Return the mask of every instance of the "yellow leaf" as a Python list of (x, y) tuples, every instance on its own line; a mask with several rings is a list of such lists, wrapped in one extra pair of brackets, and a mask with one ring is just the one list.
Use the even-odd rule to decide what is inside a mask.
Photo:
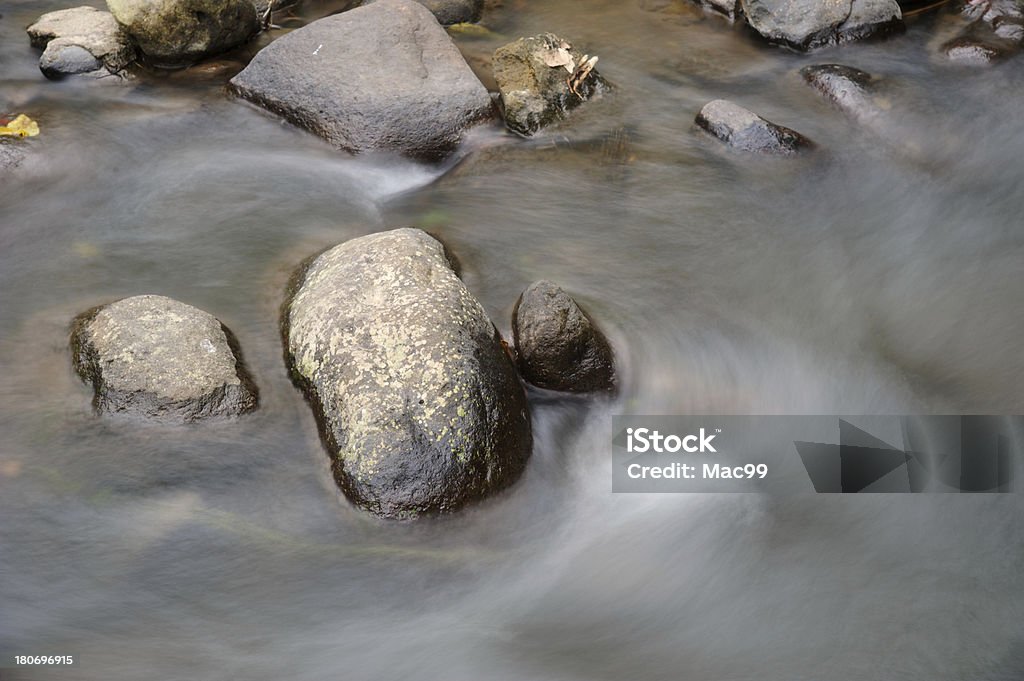
[(0, 126), (0, 136), (27, 137), (33, 137), (40, 134), (40, 130), (38, 124), (27, 116), (22, 114), (10, 121), (6, 126)]

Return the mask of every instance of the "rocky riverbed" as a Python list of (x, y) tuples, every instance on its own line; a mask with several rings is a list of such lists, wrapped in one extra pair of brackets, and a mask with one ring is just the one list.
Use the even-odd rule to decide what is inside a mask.
[[(39, 136), (0, 139), (0, 353), (5, 450), (0, 455), (0, 631), (5, 642), (83, 651), (78, 679), (219, 678), (225, 671), (250, 679), (392, 678), (397, 674), (459, 679), (876, 678), (897, 669), (913, 680), (998, 679), (1019, 671), (1016, 495), (954, 495), (845, 504), (810, 492), (803, 474), (782, 478), (773, 496), (612, 495), (607, 459), (612, 414), (717, 413), (1020, 412), (1020, 191), (1020, 75), (1013, 4), (900, 11), (879, 3), (870, 33), (852, 29), (865, 7), (853, 2), (791, 39), (748, 22), (742, 4), (681, 1), (416, 3), (410, 1), (264, 3), (200, 17), (186, 37), (141, 29), (122, 11), (98, 1), (72, 17), (40, 19), (77, 4), (46, 0), (4, 7), (0, 39), (4, 117), (25, 113), (40, 125)], [(160, 296), (160, 310), (131, 314), (124, 334), (84, 333), (104, 310), (141, 296)], [(383, 254), (372, 244), (398, 232), (402, 246)], [(966, 601), (974, 605), (970, 622), (949, 615)], [(126, 375), (128, 390), (107, 390)]]

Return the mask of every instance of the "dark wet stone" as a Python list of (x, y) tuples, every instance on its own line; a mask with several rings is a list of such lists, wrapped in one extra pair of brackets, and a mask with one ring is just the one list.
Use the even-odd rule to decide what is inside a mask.
[(417, 0), (428, 8), (442, 25), (451, 25), (461, 23), (474, 23), (480, 20), (484, 6), (484, 0)]
[(532, 135), (544, 127), (567, 117), (571, 110), (607, 88), (607, 84), (595, 68), (588, 71), (584, 54), (556, 35), (550, 33), (521, 39), (497, 49), (493, 59), (494, 75), (499, 88), (506, 124), (510, 130), (523, 135)]
[(873, 77), (868, 73), (855, 68), (836, 64), (823, 64), (804, 67), (800, 72), (805, 81), (853, 119), (865, 122), (881, 115), (884, 111), (879, 105), (874, 92)]
[(101, 68), (112, 74), (118, 74), (135, 59), (135, 49), (110, 13), (99, 11), (91, 7), (79, 7), (45, 14), (27, 29), (31, 45), (44, 50), (39, 66), (46, 77), (55, 78), (80, 74), (103, 75), (94, 73)]
[(527, 381), (541, 388), (569, 392), (587, 392), (613, 389), (615, 383), (613, 353), (607, 340), (573, 298), (553, 282), (543, 280), (531, 284), (521, 295), (515, 306), (512, 323), (520, 370)]
[(487, 91), (473, 73), (444, 29), (424, 6), (412, 0), (380, 0), (318, 21), (280, 37), (258, 53), (249, 65), (230, 82), (237, 94), (320, 136), (338, 148), (350, 151), (391, 150), (414, 156), (436, 157), (447, 154), (457, 145), (466, 129), (493, 115), (493, 105)]
[(89, 310), (74, 320), (71, 341), (75, 369), (94, 389), (94, 406), (98, 413), (123, 413), (161, 421), (191, 422), (209, 418), (239, 415), (256, 409), (258, 398), (257, 391), (242, 363), (237, 343), (229, 330), (209, 313), (164, 296), (144, 295), (127, 298)]
[(853, 40), (859, 40), (892, 32), (903, 28), (902, 14), (896, 0), (741, 0), (742, 8), (749, 24), (767, 40), (801, 50)]
[(962, 65), (983, 66), (1012, 57), (1020, 52), (1024, 43), (1024, 8), (1019, 0), (985, 0), (966, 3), (961, 16), (970, 22), (959, 34), (941, 46), (941, 53), (951, 61)]
[(1012, 53), (990, 42), (982, 41), (969, 37), (964, 36), (955, 38), (943, 45), (942, 51), (949, 60), (960, 64), (976, 66), (981, 65), (987, 65), (1006, 58)]
[(532, 449), (530, 417), (523, 387), (498, 333), (482, 307), (457, 276), (442, 244), (418, 229), (399, 229), (350, 240), (316, 257), (296, 278), (284, 318), (288, 363), (296, 381), (310, 399), (332, 460), (335, 479), (351, 502), (382, 517), (395, 518), (451, 511), (510, 485), (521, 475)]
[(245, 43), (258, 33), (260, 25), (253, 0), (107, 0), (107, 5), (117, 22), (151, 64), (162, 67), (178, 67), (190, 65), (204, 58), (225, 52)]
[(695, 121), (697, 125), (731, 147), (743, 151), (774, 154), (794, 154), (813, 147), (813, 143), (802, 135), (788, 128), (775, 124), (736, 104), (725, 100), (715, 100), (705, 105), (698, 114)]

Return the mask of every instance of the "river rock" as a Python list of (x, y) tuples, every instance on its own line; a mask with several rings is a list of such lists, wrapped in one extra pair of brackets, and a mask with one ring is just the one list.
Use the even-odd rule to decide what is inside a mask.
[(451, 511), (512, 484), (524, 469), (532, 447), (530, 416), (523, 387), (498, 333), (482, 307), (457, 276), (441, 244), (419, 229), (399, 229), (350, 240), (317, 256), (295, 280), (284, 318), (288, 362), (297, 383), (310, 399), (331, 457), (336, 481), (352, 503), (383, 517), (396, 518)]
[(148, 61), (155, 66), (172, 68), (190, 65), (204, 58), (230, 50), (245, 43), (260, 30), (260, 23), (253, 0), (107, 0), (108, 7), (116, 20)]
[(615, 385), (613, 354), (608, 341), (574, 299), (553, 282), (543, 280), (531, 284), (521, 295), (514, 308), (512, 323), (520, 370), (527, 381), (539, 387), (557, 391), (582, 392), (609, 390)]
[(877, 98), (872, 75), (859, 69), (839, 64), (821, 64), (804, 67), (800, 72), (806, 82), (851, 118), (862, 123), (870, 123), (884, 115), (884, 111)]
[(176, 300), (156, 295), (142, 295), (127, 298), (89, 310), (75, 319), (71, 340), (75, 368), (81, 377), (94, 387), (94, 406), (98, 413), (124, 413), (167, 422), (192, 422), (208, 418), (239, 415), (256, 409), (258, 398), (257, 390), (242, 363), (237, 343), (229, 330), (210, 314)]
[(44, 50), (40, 60), (40, 69), (49, 78), (86, 74), (97, 76), (121, 73), (135, 58), (134, 48), (112, 15), (87, 6), (46, 13), (27, 29), (31, 44), (35, 47)]
[(941, 51), (950, 61), (966, 65), (985, 65), (1004, 60), (1020, 52), (1024, 43), (1024, 4), (1017, 0), (983, 0), (966, 3), (961, 16), (970, 23), (955, 37), (942, 45)]
[(13, 169), (20, 165), (26, 156), (22, 141), (16, 140), (0, 139), (0, 171), (5, 171)]
[(551, 33), (521, 39), (497, 49), (493, 58), (493, 67), (503, 106), (506, 124), (509, 129), (522, 135), (531, 135), (547, 125), (566, 118), (572, 109), (606, 89), (607, 83), (595, 69), (587, 70), (590, 64), (589, 58), (566, 41)]
[(798, 50), (805, 50), (824, 45), (858, 40), (903, 29), (902, 13), (896, 0), (741, 0), (741, 5), (748, 22), (758, 33), (771, 42), (782, 44)]
[(484, 0), (417, 0), (428, 8), (442, 25), (451, 25), (461, 23), (474, 23), (480, 20), (484, 6)]
[(467, 128), (493, 115), (490, 97), (446, 32), (426, 8), (413, 0), (380, 0), (315, 22), (281, 37), (259, 52), (246, 68), (230, 81), (237, 94), (328, 140), (332, 145), (348, 151), (391, 150), (414, 156), (437, 157), (452, 151)]
[(698, 126), (731, 147), (743, 151), (773, 154), (794, 154), (813, 147), (813, 143), (801, 134), (788, 128), (775, 124), (732, 102), (725, 100), (715, 100), (705, 105), (698, 114), (695, 121)]

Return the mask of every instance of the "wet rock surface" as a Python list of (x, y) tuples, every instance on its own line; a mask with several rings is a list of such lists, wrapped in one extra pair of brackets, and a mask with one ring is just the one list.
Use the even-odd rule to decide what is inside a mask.
[(822, 64), (804, 67), (800, 72), (805, 81), (818, 92), (851, 118), (862, 123), (868, 123), (884, 114), (884, 109), (880, 106), (875, 88), (873, 75), (856, 68), (837, 64)]
[(607, 340), (573, 298), (551, 281), (542, 280), (531, 284), (521, 295), (513, 311), (513, 331), (520, 369), (525, 379), (534, 385), (546, 389), (569, 392), (585, 392), (611, 390), (615, 383), (613, 353)]
[(33, 47), (45, 50), (40, 60), (40, 68), (48, 78), (57, 78), (69, 75), (89, 74), (99, 76), (119, 73), (135, 59), (135, 50), (111, 13), (97, 10), (91, 7), (80, 7), (47, 13), (26, 29)]
[(244, 44), (259, 31), (260, 26), (255, 5), (251, 0), (108, 0), (107, 4), (115, 19), (150, 64), (161, 67), (179, 67), (189, 65), (207, 57), (222, 53)]
[(532, 135), (544, 127), (567, 117), (571, 110), (607, 88), (607, 84), (593, 65), (597, 63), (557, 35), (549, 33), (521, 39), (497, 49), (493, 58), (494, 75), (499, 88), (506, 124), (510, 130), (523, 135)]
[(730, 147), (741, 151), (784, 155), (795, 154), (814, 146), (810, 140), (793, 130), (773, 123), (734, 103), (726, 100), (715, 100), (705, 105), (698, 114), (695, 121), (698, 126), (723, 142)]
[(466, 129), (492, 115), (492, 101), (445, 31), (425, 6), (411, 0), (380, 0), (312, 23), (281, 37), (260, 51), (248, 66), (230, 82), (237, 94), (320, 136), (338, 148), (350, 151), (391, 150), (414, 156), (433, 157), (446, 155), (457, 145)]
[(902, 13), (896, 0), (741, 0), (742, 9), (750, 26), (769, 41), (785, 45), (798, 50), (806, 50), (825, 45), (863, 39), (886, 34), (903, 29)]
[(25, 151), (19, 144), (19, 142), (12, 140), (4, 140), (0, 139), (0, 171), (8, 171), (17, 167), (21, 164), (26, 155)]
[(237, 343), (229, 330), (210, 314), (181, 302), (163, 296), (143, 295), (124, 299), (86, 311), (73, 322), (71, 341), (75, 370), (94, 390), (93, 404), (98, 413), (122, 413), (165, 422), (192, 422), (213, 417), (236, 416), (256, 409), (258, 399), (257, 390), (242, 363)]
[(966, 3), (961, 13), (964, 20), (969, 22), (958, 35), (942, 45), (941, 52), (952, 62), (965, 65), (982, 66), (1007, 59), (1020, 52), (1024, 43), (1024, 4), (1016, 0), (983, 0)]
[(284, 322), (288, 362), (294, 377), (311, 402), (332, 460), (335, 479), (351, 502), (381, 517), (397, 518), (451, 511), (506, 487), (520, 476), (532, 449), (529, 409), (514, 366), (486, 312), (454, 272), (442, 244), (418, 229), (399, 229), (350, 240), (316, 257), (294, 280), (292, 296), (286, 307)]
[(417, 0), (428, 8), (442, 25), (451, 25), (461, 23), (473, 23), (480, 20), (484, 7), (484, 0)]

